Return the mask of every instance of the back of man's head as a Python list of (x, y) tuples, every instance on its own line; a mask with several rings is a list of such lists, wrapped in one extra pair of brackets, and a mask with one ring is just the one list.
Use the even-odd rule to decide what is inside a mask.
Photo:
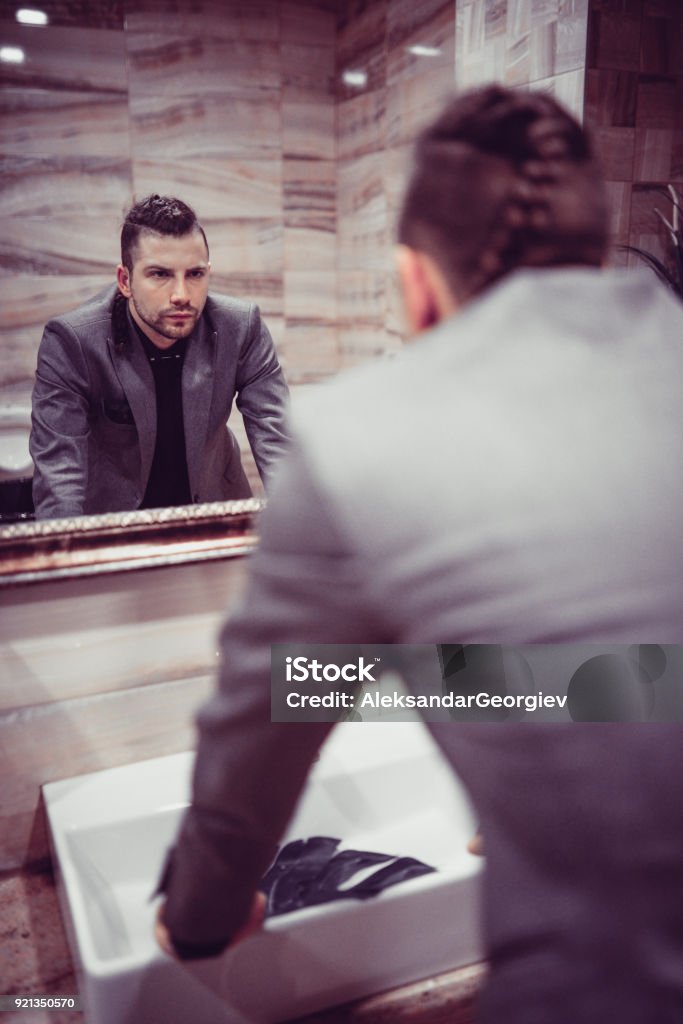
[(414, 170), (407, 189), (398, 228), (398, 242), (433, 257), (455, 298), (460, 302), (478, 293), (509, 272), (520, 267), (571, 265), (600, 265), (605, 258), (608, 236), (608, 218), (605, 187), (587, 136), (576, 120), (550, 96), (537, 92), (512, 90), (491, 84), (456, 97), (416, 141)]
[(132, 273), (136, 247), (141, 233), (145, 231), (162, 236), (182, 237), (195, 231), (199, 231), (206, 245), (208, 257), (208, 244), (205, 233), (193, 209), (177, 198), (152, 194), (139, 201), (127, 213), (121, 230), (121, 263)]

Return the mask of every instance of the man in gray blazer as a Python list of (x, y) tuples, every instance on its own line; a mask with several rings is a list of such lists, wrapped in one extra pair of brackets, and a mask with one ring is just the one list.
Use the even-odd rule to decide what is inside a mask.
[[(247, 589), (222, 635), (223, 662), (217, 694), (201, 709), (193, 801), (165, 870), (158, 937), (164, 946), (182, 956), (214, 954), (258, 919), (260, 900), (254, 895), (329, 725), (269, 722), (271, 643), (678, 644), (683, 638), (683, 307), (647, 272), (603, 270), (608, 220), (603, 186), (581, 127), (549, 96), (491, 86), (455, 100), (421, 137), (400, 223), (399, 273), (410, 326), (419, 339), (392, 361), (363, 367), (317, 390), (296, 412), (293, 449), (276, 479)], [(683, 728), (679, 723), (529, 723), (429, 723), (439, 745), (470, 791), (481, 823), (485, 852), (483, 922), (490, 967), (479, 1018), (491, 1024), (671, 1024), (683, 1020)]]
[(117, 283), (72, 312), (48, 322), (41, 342), (33, 396), (30, 450), (35, 465), (33, 491), (37, 518), (45, 518), (243, 498), (252, 494), (241, 463), (238, 441), (226, 425), (234, 398), (241, 413), (258, 470), (266, 484), (273, 466), (287, 446), (284, 416), (288, 392), (271, 337), (255, 305), (208, 293), (210, 268), (207, 238), (193, 211), (178, 199), (152, 195), (132, 207), (123, 224)]

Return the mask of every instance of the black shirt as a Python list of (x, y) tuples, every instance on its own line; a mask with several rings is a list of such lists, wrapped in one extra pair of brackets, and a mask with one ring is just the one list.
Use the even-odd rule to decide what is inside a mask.
[(155, 381), (157, 420), (156, 441), (153, 459), (147, 486), (140, 508), (152, 508), (190, 504), (192, 501), (187, 467), (182, 400), (182, 370), (189, 339), (180, 339), (168, 348), (162, 350), (152, 343), (133, 320), (134, 327), (149, 361)]

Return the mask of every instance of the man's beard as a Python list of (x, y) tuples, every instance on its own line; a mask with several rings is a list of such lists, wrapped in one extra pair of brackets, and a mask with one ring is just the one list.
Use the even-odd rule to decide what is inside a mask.
[[(169, 340), (178, 340), (188, 337), (194, 329), (200, 316), (199, 312), (193, 307), (188, 307), (181, 309), (172, 309), (164, 311), (153, 318), (144, 311), (136, 301), (134, 296), (131, 297), (135, 310), (141, 322), (161, 336)], [(181, 323), (174, 324), (166, 319), (170, 314), (190, 313), (191, 317)]]

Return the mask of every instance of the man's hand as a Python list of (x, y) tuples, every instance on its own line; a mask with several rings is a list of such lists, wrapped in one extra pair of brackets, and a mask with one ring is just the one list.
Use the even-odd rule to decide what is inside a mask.
[[(258, 890), (254, 896), (248, 918), (232, 939), (227, 948), (231, 948), (257, 931), (261, 926), (265, 915), (266, 905), (266, 896)], [(156, 918), (154, 932), (156, 940), (162, 951), (175, 959), (180, 959), (174, 948), (169, 931), (164, 922), (164, 902), (159, 907)]]

